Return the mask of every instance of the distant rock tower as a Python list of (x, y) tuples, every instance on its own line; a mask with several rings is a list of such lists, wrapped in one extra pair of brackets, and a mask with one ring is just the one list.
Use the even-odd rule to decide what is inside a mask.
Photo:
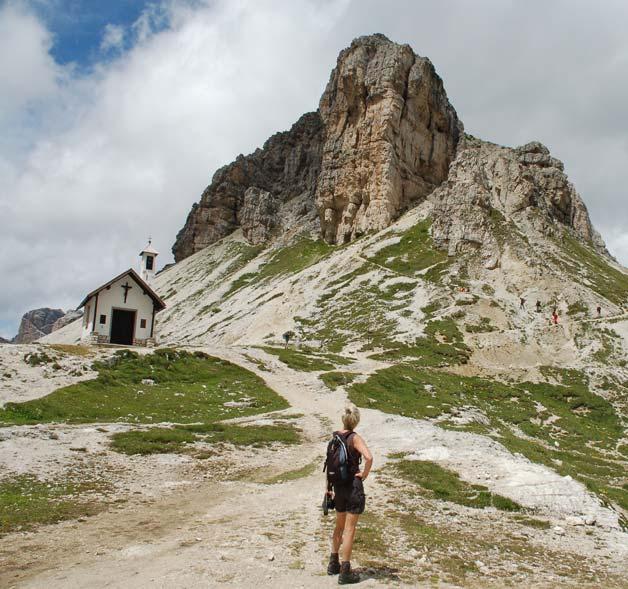
[(149, 236), (148, 244), (139, 254), (141, 258), (140, 265), (140, 276), (146, 283), (151, 284), (153, 278), (154, 278), (156, 270), (156, 257), (160, 254), (151, 245), (152, 241)]

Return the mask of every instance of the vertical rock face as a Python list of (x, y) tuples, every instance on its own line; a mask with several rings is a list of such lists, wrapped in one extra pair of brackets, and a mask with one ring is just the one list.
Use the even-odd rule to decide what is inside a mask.
[(593, 245), (601, 254), (608, 255), (601, 237), (593, 228), (583, 201), (564, 173), (562, 162), (551, 156), (549, 150), (537, 141), (513, 149), (470, 138), (461, 140), (457, 156), (450, 169), (448, 179), (429, 197), (434, 203), (432, 232), (435, 243), (453, 255), (469, 249), (482, 249), (488, 264), (494, 265), (499, 256), (499, 249), (495, 236), (497, 223), (512, 222), (525, 234), (536, 232), (551, 236), (557, 223), (571, 228), (578, 238)]
[(270, 238), (278, 222), (277, 215), (279, 211), (281, 203), (280, 199), (269, 192), (255, 187), (250, 187), (245, 192), (242, 206), (238, 213), (238, 220), (242, 228), (245, 238), (254, 245), (262, 244)]
[(41, 309), (32, 310), (24, 314), (21, 321), (18, 333), (13, 340), (13, 343), (29, 343), (34, 341), (47, 334), (51, 333), (53, 325), (57, 320), (65, 315), (64, 311), (60, 309), (41, 308)]
[[(300, 118), (289, 131), (275, 134), (259, 149), (249, 156), (240, 156), (232, 163), (218, 170), (215, 174), (209, 187), (204, 191), (198, 204), (193, 205), (185, 224), (177, 236), (173, 249), (175, 261), (179, 261), (212, 243), (226, 236), (239, 227), (242, 220), (249, 224), (247, 233), (257, 240), (263, 235), (269, 236), (270, 226), (281, 225), (279, 218), (269, 223), (268, 215), (265, 216), (266, 227), (258, 231), (253, 229), (250, 224), (256, 215), (254, 202), (257, 197), (270, 194), (276, 208), (298, 196), (307, 196), (312, 209), (316, 182), (320, 169), (320, 159), (322, 140), (322, 125), (318, 113), (307, 113)], [(246, 189), (256, 189), (245, 198)], [(268, 209), (267, 202), (259, 207)], [(242, 210), (246, 201), (246, 211)]]
[(412, 203), (425, 196), (445, 179), (462, 127), (453, 108), (449, 103), (441, 81), (429, 60), (416, 56), (409, 46), (395, 44), (381, 34), (357, 39), (341, 54), (320, 102), (320, 112), (306, 114), (287, 132), (276, 134), (252, 155), (239, 157), (232, 163), (218, 170), (198, 203), (194, 205), (173, 247), (175, 261), (180, 260), (224, 237), (240, 226), (251, 241), (259, 244), (280, 231), (295, 215), (283, 213), (283, 205), (298, 195), (307, 214), (317, 209), (323, 235), (328, 242), (343, 242), (367, 231), (385, 228)]
[(69, 310), (67, 313), (55, 321), (51, 328), (51, 332), (56, 331), (77, 320), (83, 317), (83, 310)]
[(571, 227), (575, 235), (607, 255), (604, 244), (592, 227), (585, 205), (563, 172), (563, 166), (541, 143), (533, 142), (513, 150), (464, 136), (462, 126), (429, 59), (417, 56), (409, 46), (395, 44), (381, 34), (358, 38), (340, 54), (319, 104), (319, 112), (304, 114), (289, 131), (272, 136), (261, 149), (218, 170), (198, 203), (194, 205), (172, 249), (177, 262), (240, 228), (253, 245), (306, 229), (317, 229), (328, 243), (343, 243), (364, 233), (385, 229), (407, 209), (429, 195), (434, 204), (434, 241), (453, 255), (464, 248), (482, 249), (492, 267), (499, 262), (494, 219), (500, 214), (523, 230), (529, 229), (551, 235), (556, 223)]
[(342, 243), (370, 230), (380, 230), (386, 227), (410, 205), (428, 194), (446, 178), (462, 128), (455, 111), (448, 100), (442, 83), (429, 59), (416, 56), (409, 46), (395, 44), (382, 35), (357, 38), (349, 48), (342, 52), (321, 100), (319, 109), (325, 130), (321, 170), (316, 193), (316, 203), (320, 217), (323, 236), (330, 243)]

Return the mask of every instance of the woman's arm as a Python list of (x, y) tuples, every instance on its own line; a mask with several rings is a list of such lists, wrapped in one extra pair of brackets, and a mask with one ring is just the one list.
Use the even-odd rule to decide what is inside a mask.
[(355, 475), (363, 480), (367, 478), (371, 469), (373, 461), (373, 457), (365, 441), (357, 434), (356, 434), (353, 441), (355, 449), (361, 454), (364, 460), (364, 466), (362, 472), (359, 472)]

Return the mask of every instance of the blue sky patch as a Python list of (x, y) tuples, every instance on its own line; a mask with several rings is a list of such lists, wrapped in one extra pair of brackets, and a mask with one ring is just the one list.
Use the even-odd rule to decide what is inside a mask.
[(51, 53), (56, 62), (60, 64), (75, 63), (80, 70), (89, 70), (94, 64), (111, 58), (114, 52), (100, 50), (107, 25), (124, 27), (126, 33), (122, 48), (127, 50), (132, 43), (132, 26), (145, 10), (155, 6), (155, 2), (144, 0), (53, 0), (48, 2), (33, 1), (32, 6), (54, 36), (54, 40)]

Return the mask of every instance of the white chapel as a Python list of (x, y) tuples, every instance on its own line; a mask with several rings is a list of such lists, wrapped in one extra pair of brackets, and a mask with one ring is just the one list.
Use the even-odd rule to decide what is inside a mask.
[(87, 343), (109, 343), (123, 345), (153, 346), (156, 342), (155, 323), (155, 315), (165, 308), (165, 304), (150, 286), (156, 271), (156, 259), (158, 253), (152, 246), (150, 238), (148, 244), (140, 253), (140, 262), (139, 273), (130, 268), (86, 295), (78, 308), (84, 308), (81, 340)]

